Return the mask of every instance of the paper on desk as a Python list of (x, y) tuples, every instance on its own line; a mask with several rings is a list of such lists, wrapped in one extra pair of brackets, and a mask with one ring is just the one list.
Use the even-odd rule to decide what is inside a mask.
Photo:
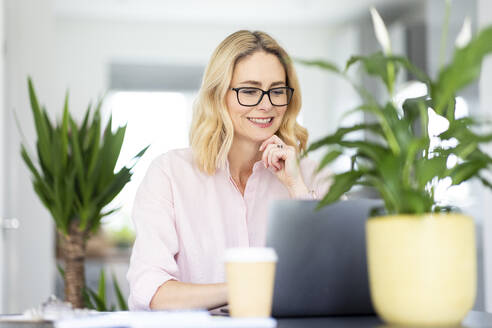
[(272, 318), (242, 318), (216, 317), (212, 316), (206, 311), (199, 311), (139, 312), (129, 312), (120, 312), (102, 313), (79, 318), (67, 319), (56, 321), (55, 328), (104, 328), (119, 327), (142, 328), (167, 327), (188, 328), (194, 327), (201, 328), (213, 327), (226, 328), (272, 328), (276, 327), (276, 320)]

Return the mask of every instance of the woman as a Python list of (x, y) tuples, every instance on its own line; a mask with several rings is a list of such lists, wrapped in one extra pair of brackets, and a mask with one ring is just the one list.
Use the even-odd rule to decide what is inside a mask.
[(213, 308), (227, 303), (227, 287), (225, 283), (223, 256), (226, 248), (264, 246), (268, 205), (273, 199), (288, 198), (315, 198), (325, 192), (327, 185), (314, 180), (315, 163), (305, 160), (298, 162), (298, 155), (306, 146), (308, 132), (295, 121), (301, 107), (301, 97), (297, 78), (292, 64), (286, 52), (267, 34), (260, 32), (239, 31), (227, 37), (215, 50), (206, 69), (198, 98), (194, 106), (194, 115), (190, 134), (191, 148), (171, 151), (153, 161), (137, 193), (133, 213), (137, 236), (132, 253), (128, 275), (130, 286), (129, 307), (134, 310), (152, 309)]

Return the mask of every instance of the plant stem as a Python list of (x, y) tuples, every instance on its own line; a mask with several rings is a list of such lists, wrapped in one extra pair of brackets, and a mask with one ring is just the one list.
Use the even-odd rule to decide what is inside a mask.
[(445, 0), (445, 13), (443, 27), (442, 31), (440, 48), (439, 65), (439, 71), (443, 68), (445, 60), (446, 49), (447, 41), (447, 36), (449, 27), (450, 5), (450, 0)]
[(388, 63), (387, 66), (388, 79), (389, 85), (388, 84), (389, 92), (389, 96), (392, 101), (394, 97), (394, 92), (395, 74), (395, 68), (393, 63)]
[[(395, 77), (396, 79), (395, 72), (395, 67), (393, 62), (388, 62), (387, 65), (388, 83), (388, 87), (389, 97), (391, 101), (393, 101), (394, 95), (394, 91)], [(389, 52), (385, 55), (388, 57), (392, 56), (392, 54), (393, 53)]]
[(65, 300), (71, 303), (74, 308), (84, 308), (83, 292), (85, 281), (84, 266), (86, 247), (85, 234), (78, 229), (79, 220), (72, 220), (69, 229), (69, 235), (61, 234), (63, 259), (65, 260)]

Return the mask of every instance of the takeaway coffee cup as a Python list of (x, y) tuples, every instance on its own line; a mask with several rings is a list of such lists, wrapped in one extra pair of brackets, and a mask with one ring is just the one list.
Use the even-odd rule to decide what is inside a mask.
[(226, 255), (225, 262), (228, 287), (228, 299), (230, 316), (235, 317), (271, 317), (275, 270), (277, 259), (277, 255), (274, 249), (270, 248), (231, 248), (226, 251)]

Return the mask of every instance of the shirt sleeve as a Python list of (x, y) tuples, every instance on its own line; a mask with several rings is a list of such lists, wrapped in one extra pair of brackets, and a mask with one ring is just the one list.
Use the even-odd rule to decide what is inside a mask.
[(303, 176), (304, 180), (309, 192), (305, 195), (298, 198), (300, 199), (313, 200), (317, 200), (322, 199), (329, 189), (333, 181), (333, 173), (326, 168), (317, 173), (317, 169), (319, 164), (315, 161), (308, 158), (304, 158), (301, 162), (301, 172)]
[(178, 238), (175, 226), (175, 221), (171, 182), (162, 165), (162, 159), (158, 158), (152, 162), (137, 192), (134, 204), (132, 216), (136, 231), (136, 238), (133, 248), (127, 277), (130, 287), (129, 310), (150, 310), (150, 301), (160, 285), (169, 280), (178, 280), (179, 272), (175, 257), (178, 252)]

